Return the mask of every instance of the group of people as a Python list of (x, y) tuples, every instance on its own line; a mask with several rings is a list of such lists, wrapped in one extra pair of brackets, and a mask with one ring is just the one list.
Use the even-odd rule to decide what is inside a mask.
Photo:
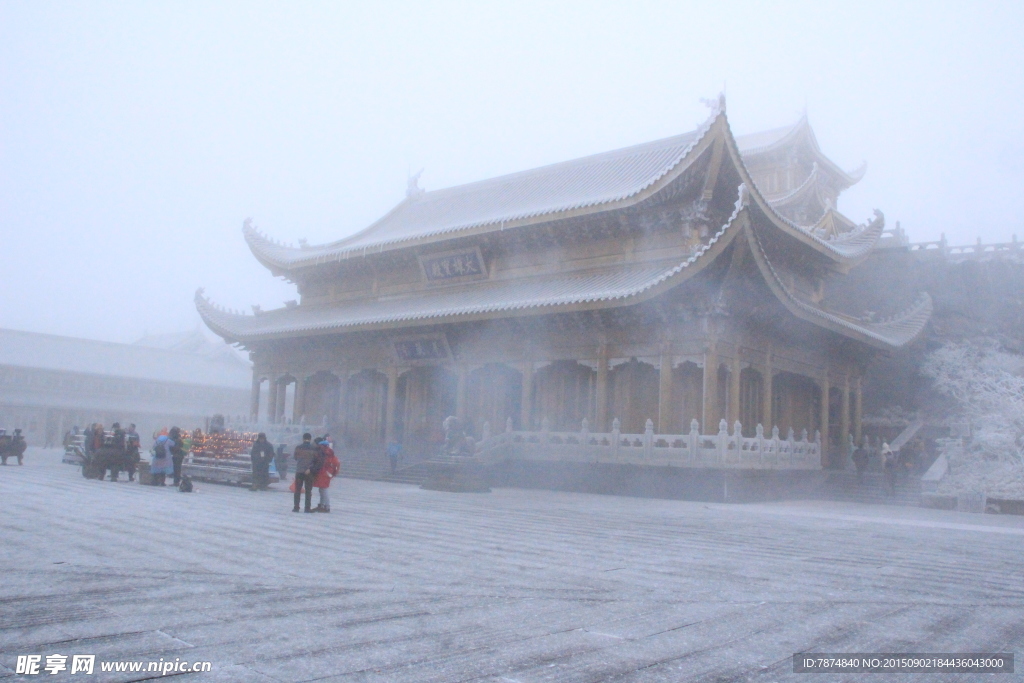
[[(83, 474), (88, 477), (104, 480), (109, 469), (110, 481), (118, 481), (121, 471), (127, 472), (130, 481), (134, 481), (140, 459), (140, 438), (135, 425), (130, 423), (126, 430), (116, 421), (108, 432), (100, 423), (93, 423), (84, 430), (83, 448), (84, 452)], [(73, 436), (79, 435), (77, 426), (65, 438), (65, 445), (69, 444)]]
[(880, 440), (873, 448), (866, 436), (864, 442), (860, 447), (855, 447), (851, 441), (851, 458), (858, 474), (858, 483), (863, 483), (864, 474), (868, 467), (873, 452), (877, 452), (881, 468), (884, 475), (887, 493), (891, 496), (895, 496), (897, 479), (902, 475), (907, 475), (917, 467), (924, 453), (924, 445), (920, 438), (914, 439), (901, 448), (894, 450), (887, 441)]
[(0, 428), (0, 461), (6, 466), (8, 457), (16, 457), (19, 465), (23, 464), (24, 453), (27, 448), (27, 443), (22, 433), (22, 429), (18, 428), (14, 429), (13, 435), (8, 435), (5, 429)]
[[(329, 489), (331, 481), (340, 471), (340, 462), (334, 452), (327, 435), (314, 439), (310, 433), (305, 433), (301, 444), (295, 447), (293, 457), (295, 464), (295, 476), (292, 484), (293, 496), (293, 512), (315, 512), (330, 513)], [(253, 481), (252, 490), (267, 490), (269, 486), (269, 467), (271, 462), (275, 461), (282, 482), (288, 477), (282, 445), (276, 450), (268, 440), (265, 433), (260, 433), (255, 441), (251, 450)], [(319, 505), (312, 509), (312, 487), (317, 487), (319, 494)], [(304, 496), (304, 507), (300, 508)]]

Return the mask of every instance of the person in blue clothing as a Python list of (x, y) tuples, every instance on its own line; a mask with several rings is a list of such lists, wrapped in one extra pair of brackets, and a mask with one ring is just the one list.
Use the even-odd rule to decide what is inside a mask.
[(173, 475), (174, 470), (173, 461), (173, 456), (176, 444), (169, 434), (160, 434), (153, 447), (153, 457), (151, 463), (150, 471), (152, 475), (152, 485), (157, 486), (166, 486), (166, 479), (167, 475)]

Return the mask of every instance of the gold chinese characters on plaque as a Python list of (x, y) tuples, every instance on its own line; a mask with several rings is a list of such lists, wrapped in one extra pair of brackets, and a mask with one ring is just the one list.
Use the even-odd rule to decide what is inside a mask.
[(426, 281), (431, 284), (446, 282), (483, 279), (487, 277), (487, 272), (481, 252), (478, 247), (468, 249), (432, 254), (419, 255), (419, 260)]

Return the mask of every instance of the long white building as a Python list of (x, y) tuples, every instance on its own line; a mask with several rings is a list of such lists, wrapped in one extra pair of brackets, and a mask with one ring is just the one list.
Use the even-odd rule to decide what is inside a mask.
[(227, 348), (212, 348), (199, 332), (144, 338), (135, 344), (123, 344), (5, 329), (0, 329), (0, 428), (22, 428), (30, 445), (59, 444), (66, 429), (98, 421), (109, 427), (112, 422), (135, 423), (144, 437), (160, 427), (174, 425), (190, 428), (203, 425), (210, 414), (241, 415), (247, 414), (252, 367)]

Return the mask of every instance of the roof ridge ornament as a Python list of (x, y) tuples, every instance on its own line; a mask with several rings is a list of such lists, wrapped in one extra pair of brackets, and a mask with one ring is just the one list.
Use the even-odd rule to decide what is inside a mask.
[(421, 175), (425, 169), (422, 168), (414, 174), (407, 175), (407, 179), (406, 198), (411, 199), (419, 196), (425, 193), (425, 190), (419, 186), (418, 182)]
[(724, 91), (719, 93), (718, 98), (700, 98), (699, 101), (711, 110), (713, 116), (726, 111), (726, 100)]

